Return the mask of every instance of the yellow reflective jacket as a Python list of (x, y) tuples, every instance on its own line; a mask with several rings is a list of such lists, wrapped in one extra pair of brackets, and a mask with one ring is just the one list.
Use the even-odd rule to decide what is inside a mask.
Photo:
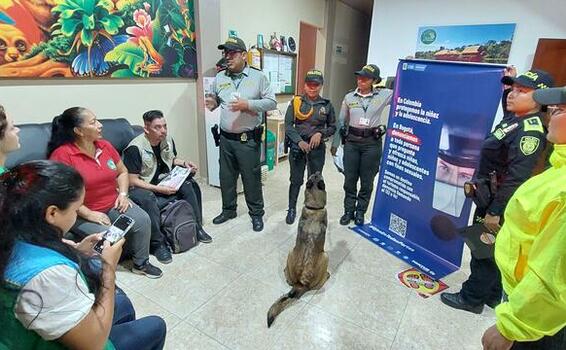
[(496, 308), (497, 328), (507, 339), (518, 341), (533, 341), (549, 335), (553, 335), (566, 326), (566, 145), (556, 145), (550, 160), (552, 167), (541, 174), (532, 178), (519, 187), (508, 203), (505, 213), (505, 223), (497, 237), (495, 251), (495, 257), (502, 276), (503, 287), (508, 296), (508, 301), (501, 304)]

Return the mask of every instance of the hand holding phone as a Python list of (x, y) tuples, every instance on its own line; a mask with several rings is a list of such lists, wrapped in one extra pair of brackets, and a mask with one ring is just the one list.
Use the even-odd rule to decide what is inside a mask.
[(97, 253), (101, 254), (104, 247), (104, 242), (108, 242), (112, 245), (124, 237), (129, 230), (133, 227), (135, 221), (131, 218), (127, 216), (122, 214), (115, 221), (109, 228), (108, 230), (103, 233), (102, 239), (99, 240), (93, 248)]

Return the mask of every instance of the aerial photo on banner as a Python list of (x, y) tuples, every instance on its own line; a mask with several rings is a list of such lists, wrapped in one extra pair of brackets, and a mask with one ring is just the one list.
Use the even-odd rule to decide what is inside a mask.
[(419, 28), (415, 58), (423, 59), (489, 63), (506, 64), (508, 60), (516, 24), (511, 24), (462, 25), (442, 26), (428, 26)]

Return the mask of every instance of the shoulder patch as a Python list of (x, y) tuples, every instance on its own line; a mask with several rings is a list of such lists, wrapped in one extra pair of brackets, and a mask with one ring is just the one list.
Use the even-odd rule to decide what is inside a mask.
[(523, 121), (524, 127), (524, 131), (526, 132), (531, 131), (535, 131), (539, 132), (544, 133), (544, 129), (541, 121), (539, 117), (535, 116), (536, 117), (531, 117), (526, 119)]
[(532, 136), (523, 136), (520, 141), (520, 149), (522, 153), (526, 156), (533, 154), (538, 148), (540, 144), (540, 140), (536, 137)]

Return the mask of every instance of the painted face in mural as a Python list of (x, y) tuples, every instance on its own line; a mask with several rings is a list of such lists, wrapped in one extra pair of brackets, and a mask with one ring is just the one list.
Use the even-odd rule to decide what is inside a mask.
[(23, 58), (24, 55), (29, 51), (30, 45), (23, 32), (14, 26), (4, 24), (0, 24), (0, 65), (3, 64), (17, 61)]
[(144, 129), (146, 133), (148, 139), (152, 145), (158, 144), (164, 140), (167, 136), (167, 124), (165, 118), (156, 118), (150, 123), (145, 123)]

